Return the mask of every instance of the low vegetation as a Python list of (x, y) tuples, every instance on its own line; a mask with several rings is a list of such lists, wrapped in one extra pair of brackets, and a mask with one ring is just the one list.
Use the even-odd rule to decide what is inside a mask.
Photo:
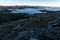
[[(2, 13), (0, 14), (0, 24), (2, 25), (0, 27), (1, 36), (2, 37), (1, 40), (3, 39), (3, 40), (6, 40), (9, 39), (9, 40), (18, 40), (19, 39), (22, 40), (22, 39), (24, 40), (27, 39), (28, 37), (31, 37), (32, 36), (33, 38), (36, 38), (35, 36), (37, 36), (37, 39), (42, 40), (44, 39), (44, 40), (55, 40), (55, 38), (53, 37), (48, 36), (46, 33), (50, 33), (46, 31), (49, 30), (48, 27), (49, 26), (49, 22), (51, 22), (53, 21), (60, 16), (60, 13), (46, 13), (46, 14), (43, 13), (43, 14), (28, 14), (26, 13), (26, 14), (18, 13), (18, 14), (14, 14), (14, 13), (11, 14), (12, 13), (4, 14), (4, 13)], [(1, 24), (1, 23), (4, 23), (4, 22), (6, 23), (7, 22), (7, 24)], [(57, 40), (58, 37), (56, 36), (56, 40)], [(23, 39), (24, 37), (27, 37), (27, 38)], [(33, 32), (31, 32), (32, 30)], [(7, 33), (6, 35), (5, 33)], [(3, 25), (5, 25), (3, 26)], [(13, 32), (11, 33), (11, 32)], [(34, 33), (34, 32), (36, 32)], [(35, 34), (35, 33), (37, 33)], [(7, 36), (7, 35), (9, 35)], [(20, 35), (22, 35), (20, 36)], [(18, 38), (18, 37), (20, 37)], [(57, 22), (58, 23), (58, 22)], [(57, 26), (58, 27), (58, 26)], [(60, 27), (60, 26), (59, 27)], [(52, 30), (52, 29), (51, 29)], [(29, 33), (30, 32), (30, 33)], [(10, 35), (11, 34), (11, 35)], [(49, 34), (50, 35), (50, 34)], [(23, 37), (23, 38), (22, 37)]]

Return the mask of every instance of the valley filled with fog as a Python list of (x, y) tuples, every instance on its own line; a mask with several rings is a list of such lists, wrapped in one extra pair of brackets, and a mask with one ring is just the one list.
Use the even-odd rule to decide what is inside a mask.
[(27, 13), (31, 14), (42, 13), (47, 13), (47, 11), (60, 11), (60, 8), (51, 8), (53, 7), (49, 8), (48, 7), (46, 8), (28, 8), (20, 9), (16, 9), (12, 10), (11, 8), (12, 12), (10, 13)]

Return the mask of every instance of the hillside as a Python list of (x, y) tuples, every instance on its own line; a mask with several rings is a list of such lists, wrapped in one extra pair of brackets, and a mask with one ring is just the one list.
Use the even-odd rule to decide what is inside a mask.
[[(1, 34), (0, 38), (1, 36), (0, 40), (35, 40), (33, 39), (38, 40), (60, 40), (60, 13), (48, 13), (44, 14), (45, 13), (41, 14), (0, 14), (0, 34)], [(1, 25), (1, 23), (2, 23), (2, 24)]]

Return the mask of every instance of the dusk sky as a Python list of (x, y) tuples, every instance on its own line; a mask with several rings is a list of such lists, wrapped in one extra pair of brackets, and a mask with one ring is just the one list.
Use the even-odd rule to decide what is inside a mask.
[(60, 0), (0, 0), (0, 5), (4, 6), (8, 6), (21, 5), (25, 5), (38, 6), (49, 6), (60, 7)]

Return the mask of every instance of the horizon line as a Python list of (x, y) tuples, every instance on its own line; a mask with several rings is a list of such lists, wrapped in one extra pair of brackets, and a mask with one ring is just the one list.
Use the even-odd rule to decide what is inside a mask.
[(52, 6), (48, 5), (50, 6), (44, 5), (0, 5), (1, 6), (38, 6), (49, 7), (60, 7), (60, 6)]

